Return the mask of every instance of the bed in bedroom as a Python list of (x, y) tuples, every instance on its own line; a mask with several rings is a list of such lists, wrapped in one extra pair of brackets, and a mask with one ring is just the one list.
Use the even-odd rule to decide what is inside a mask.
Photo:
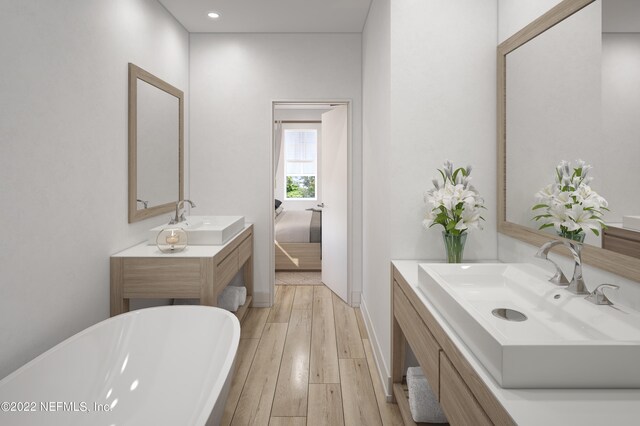
[(321, 224), (322, 220), (321, 211), (315, 210), (284, 210), (280, 207), (276, 209), (275, 228), (275, 269), (279, 271), (306, 270), (321, 270)]

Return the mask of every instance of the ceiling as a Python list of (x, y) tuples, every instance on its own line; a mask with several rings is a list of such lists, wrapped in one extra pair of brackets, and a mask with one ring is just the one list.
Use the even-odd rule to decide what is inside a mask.
[[(189, 32), (238, 32), (261, 33), (301, 33), (362, 32), (371, 0), (158, 0)], [(218, 12), (222, 17), (214, 20), (208, 17), (207, 13), (212, 11)]]
[(640, 2), (637, 0), (607, 0), (602, 2), (602, 32), (629, 32), (631, 33), (640, 32)]

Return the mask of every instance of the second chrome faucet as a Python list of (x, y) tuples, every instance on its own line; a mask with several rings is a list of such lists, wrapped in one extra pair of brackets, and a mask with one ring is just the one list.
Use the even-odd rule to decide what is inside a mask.
[(197, 206), (190, 200), (180, 200), (176, 202), (175, 215), (175, 217), (170, 220), (169, 224), (176, 224), (185, 220), (184, 211), (181, 215), (180, 212), (185, 202), (189, 204), (192, 208)]
[[(550, 261), (556, 268), (556, 273), (549, 281), (558, 285), (568, 285), (567, 290), (575, 294), (589, 294), (584, 281), (582, 273), (582, 262), (581, 255), (582, 243), (574, 242), (563, 240), (552, 240), (542, 245), (534, 257)], [(568, 248), (572, 255), (574, 260), (574, 268), (572, 280), (568, 281), (559, 266), (552, 260), (548, 258), (548, 254), (551, 249), (558, 245), (563, 245)]]

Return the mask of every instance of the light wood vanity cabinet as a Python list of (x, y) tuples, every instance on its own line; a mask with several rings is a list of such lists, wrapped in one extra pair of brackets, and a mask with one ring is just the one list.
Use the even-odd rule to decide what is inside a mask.
[(235, 275), (239, 271), (238, 256), (237, 250), (232, 251), (234, 252), (228, 254), (225, 258), (218, 263), (216, 267), (216, 288), (223, 288)]
[(252, 301), (253, 283), (253, 225), (250, 225), (223, 246), (188, 246), (189, 252), (170, 254), (158, 254), (156, 247), (143, 244), (128, 249), (111, 257), (111, 316), (129, 311), (129, 300), (135, 298), (172, 298), (199, 299), (202, 305), (216, 306), (219, 294), (225, 288), (238, 272), (242, 269), (247, 290), (247, 302), (235, 313), (242, 321)]
[(430, 311), (420, 300), (413, 289), (392, 264), (392, 361), (393, 395), (401, 412), (405, 425), (415, 425), (408, 407), (406, 388), (403, 384), (405, 343), (408, 343), (422, 368), (451, 425), (514, 425), (515, 423), (506, 411), (489, 390), (435, 319)]
[(480, 426), (493, 424), (471, 391), (444, 352), (440, 352), (440, 373), (442, 377), (440, 385), (440, 402), (442, 407), (446, 414), (448, 419), (451, 424), (463, 424)]
[(439, 396), (439, 361), (441, 349), (435, 339), (402, 291), (394, 291), (394, 309), (395, 317), (421, 366), (427, 379), (437, 396)]

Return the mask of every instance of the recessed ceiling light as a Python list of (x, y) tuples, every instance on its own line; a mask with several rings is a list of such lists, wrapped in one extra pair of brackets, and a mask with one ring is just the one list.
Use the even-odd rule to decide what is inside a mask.
[(218, 19), (220, 16), (220, 14), (212, 11), (207, 14), (208, 17), (212, 19)]

